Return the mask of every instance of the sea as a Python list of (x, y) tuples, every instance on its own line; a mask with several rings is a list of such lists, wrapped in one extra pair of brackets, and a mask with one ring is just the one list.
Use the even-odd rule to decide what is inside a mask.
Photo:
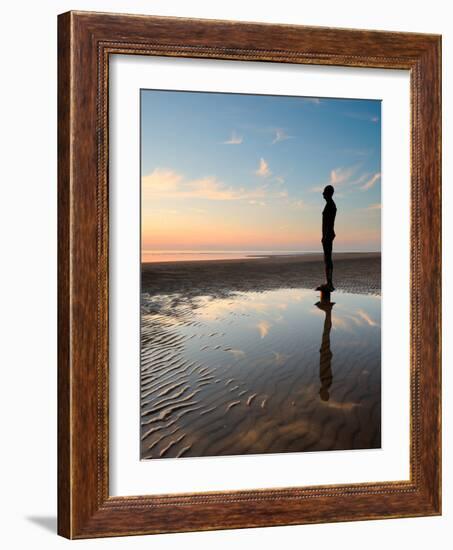
[(231, 259), (256, 258), (279, 255), (281, 256), (307, 254), (319, 252), (321, 251), (280, 250), (227, 250), (229, 251), (221, 250), (144, 250), (142, 253), (142, 263), (189, 261), (220, 260)]

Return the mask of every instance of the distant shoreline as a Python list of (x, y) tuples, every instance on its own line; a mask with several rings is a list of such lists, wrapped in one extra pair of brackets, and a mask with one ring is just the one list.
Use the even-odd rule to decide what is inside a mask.
[[(142, 291), (152, 295), (163, 294), (177, 294), (184, 299), (203, 295), (224, 296), (232, 292), (261, 291), (280, 288), (314, 288), (324, 281), (324, 272), (323, 255), (317, 252), (282, 256), (278, 255), (236, 259), (207, 260), (188, 260), (168, 262), (145, 262), (141, 264)], [(338, 291), (379, 295), (381, 291), (381, 252), (340, 252), (334, 254), (334, 283)]]
[[(170, 257), (180, 255), (182, 259), (155, 260), (151, 261), (142, 259), (141, 264), (181, 263), (190, 262), (237, 261), (266, 259), (291, 258), (297, 258), (301, 259), (307, 257), (323, 257), (322, 253), (317, 251), (295, 252), (269, 253), (265, 251), (245, 251), (243, 256), (240, 251), (234, 252), (203, 252), (190, 252), (186, 253), (178, 252), (174, 253), (168, 252), (154, 255), (161, 257), (168, 255)], [(382, 253), (373, 251), (357, 252), (354, 251), (350, 252), (338, 252), (334, 254), (337, 258), (354, 257), (358, 255), (379, 255)], [(208, 256), (222, 256), (212, 258)], [(196, 256), (196, 258), (191, 258), (191, 256)]]
[[(159, 264), (169, 264), (209, 262), (243, 262), (249, 260), (267, 260), (278, 261), (281, 259), (286, 261), (290, 259), (300, 261), (324, 259), (322, 252), (298, 252), (283, 254), (270, 254), (257, 252), (256, 254), (247, 254), (243, 256), (234, 258), (209, 258), (195, 259), (185, 258), (180, 260), (146, 261), (141, 261), (141, 265), (150, 264), (154, 265)], [(360, 257), (382, 256), (380, 252), (334, 252), (334, 257), (338, 259), (350, 259)], [(216, 253), (206, 252), (206, 256), (208, 256)], [(187, 256), (192, 255), (189, 252)], [(201, 251), (199, 255), (203, 254)]]

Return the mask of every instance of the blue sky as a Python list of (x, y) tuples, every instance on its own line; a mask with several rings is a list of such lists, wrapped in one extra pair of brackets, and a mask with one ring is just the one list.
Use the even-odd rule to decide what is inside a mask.
[(335, 250), (380, 250), (381, 160), (381, 105), (379, 101), (146, 90), (141, 91), (142, 184), (142, 240), (144, 249), (248, 250), (319, 250), (321, 212), (324, 206), (321, 191), (329, 183), (335, 186), (334, 199), (338, 207)]

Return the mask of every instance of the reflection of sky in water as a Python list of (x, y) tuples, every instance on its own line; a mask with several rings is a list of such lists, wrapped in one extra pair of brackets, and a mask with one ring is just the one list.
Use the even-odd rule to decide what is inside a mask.
[[(192, 442), (186, 456), (335, 449), (380, 447), (380, 297), (337, 292), (332, 294), (333, 303), (321, 308), (315, 305), (320, 296), (311, 290), (299, 289), (281, 289), (272, 291), (239, 293), (225, 298), (202, 297), (194, 299), (190, 305), (186, 303), (168, 305), (168, 298), (155, 296), (144, 300), (144, 306), (154, 313), (143, 315), (143, 329), (142, 351), (147, 349), (147, 327), (165, 326), (163, 341), (168, 342), (173, 338), (180, 343), (176, 359), (181, 365), (181, 380), (184, 365), (197, 363), (200, 369), (184, 371), (189, 391), (196, 392), (190, 406), (200, 408), (177, 420), (184, 435), (182, 440)], [(209, 409), (207, 426), (199, 425), (199, 416)], [(223, 439), (217, 434), (224, 429)], [(149, 346), (156, 346), (151, 337)], [(274, 433), (275, 437), (267, 436), (268, 431)], [(144, 408), (152, 406), (152, 400)]]
[[(188, 341), (186, 350), (189, 355), (197, 355), (201, 351), (223, 361), (238, 360), (247, 356), (253, 357), (255, 362), (260, 358), (264, 364), (285, 364), (284, 358), (291, 352), (299, 355), (302, 351), (318, 353), (323, 329), (325, 314), (315, 306), (315, 297), (313, 291), (302, 289), (284, 289), (258, 293), (241, 293), (229, 298), (222, 299), (207, 297), (199, 298), (196, 302), (197, 307), (194, 311), (193, 317), (194, 323), (201, 323), (203, 328), (199, 332), (198, 337)], [(380, 297), (338, 293), (331, 298), (336, 300), (332, 308), (332, 329), (330, 337), (331, 347), (337, 351), (344, 347), (354, 347), (370, 351), (370, 346), (376, 353), (380, 346)], [(179, 329), (182, 334), (187, 333), (193, 334), (193, 327), (183, 327)], [(205, 345), (200, 347), (200, 339)]]
[[(252, 357), (255, 364), (261, 362), (263, 366), (273, 367), (275, 364), (281, 367), (290, 362), (290, 358), (299, 357), (308, 354), (318, 355), (325, 314), (313, 304), (313, 291), (289, 290), (268, 291), (264, 294), (252, 293), (238, 297), (230, 303), (231, 312), (226, 314), (230, 321), (224, 324), (223, 315), (219, 316), (219, 308), (226, 307), (225, 300), (220, 300), (220, 304), (206, 301), (195, 317), (203, 320), (211, 331), (220, 330), (225, 333), (224, 340), (234, 342), (237, 353), (232, 354), (237, 361), (240, 357), (239, 352)], [(338, 353), (343, 346), (366, 348), (379, 342), (379, 318), (379, 301), (360, 296), (341, 294), (340, 302), (333, 307), (331, 342), (331, 348)], [(368, 322), (367, 318), (372, 320), (374, 326)]]

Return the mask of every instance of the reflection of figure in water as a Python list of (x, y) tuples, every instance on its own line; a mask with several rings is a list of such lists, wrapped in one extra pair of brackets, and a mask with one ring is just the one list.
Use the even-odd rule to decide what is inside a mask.
[(322, 213), (322, 242), (324, 254), (324, 258), (326, 278), (326, 283), (319, 286), (316, 290), (331, 292), (335, 290), (332, 280), (333, 272), (332, 249), (333, 241), (335, 237), (334, 226), (335, 218), (337, 209), (332, 197), (334, 193), (334, 189), (332, 185), (327, 185), (323, 191), (323, 196), (326, 202), (326, 205)]
[(316, 303), (317, 307), (325, 312), (325, 318), (320, 353), (320, 368), (319, 373), (321, 386), (319, 392), (321, 400), (326, 401), (330, 399), (329, 391), (333, 378), (331, 366), (332, 354), (330, 347), (330, 333), (332, 325), (331, 316), (331, 312), (334, 304), (327, 299), (327, 300), (322, 299), (321, 301)]

